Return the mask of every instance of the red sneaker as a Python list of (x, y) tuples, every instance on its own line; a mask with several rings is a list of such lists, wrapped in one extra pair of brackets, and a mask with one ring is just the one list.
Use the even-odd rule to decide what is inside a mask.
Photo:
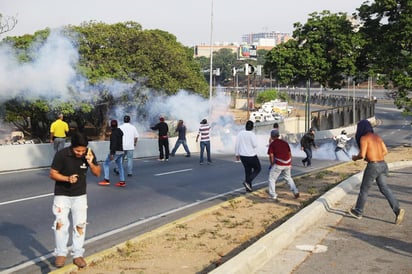
[(104, 180), (98, 183), (98, 184), (102, 186), (106, 186), (110, 185), (110, 182), (106, 180)]
[(126, 183), (121, 181), (117, 183), (116, 182), (115, 186), (120, 187), (125, 187), (126, 185)]

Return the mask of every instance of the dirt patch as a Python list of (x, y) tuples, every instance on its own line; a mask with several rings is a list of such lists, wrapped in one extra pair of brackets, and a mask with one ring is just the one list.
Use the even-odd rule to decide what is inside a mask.
[[(89, 266), (84, 269), (70, 273), (163, 273), (207, 273), (234, 256), (285, 221), (302, 208), (339, 183), (364, 169), (365, 163), (361, 161), (350, 162), (296, 178), (295, 181), (301, 193), (301, 197), (295, 200), (286, 183), (282, 182), (277, 185), (277, 190), (279, 194), (279, 202), (275, 202), (269, 199), (265, 188), (240, 197), (231, 197), (225, 202), (212, 208), (179, 220), (122, 244), (116, 247), (101, 258), (91, 261), (91, 257), (87, 258)], [(386, 162), (412, 160), (412, 149), (408, 147), (398, 147), (390, 150), (386, 158)]]

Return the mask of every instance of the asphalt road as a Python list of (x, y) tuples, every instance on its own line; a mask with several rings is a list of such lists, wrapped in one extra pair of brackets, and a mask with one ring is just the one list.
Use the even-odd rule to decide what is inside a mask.
[[(243, 193), (244, 189), (241, 183), (243, 179), (243, 166), (235, 162), (233, 155), (213, 155), (213, 165), (198, 165), (198, 155), (194, 154), (190, 159), (180, 156), (172, 157), (169, 162), (158, 162), (155, 158), (134, 160), (136, 176), (127, 179), (127, 188), (118, 188), (113, 185), (106, 187), (97, 185), (98, 179), (92, 176), (88, 177), (88, 218), (86, 256), (114, 245), (149, 230), (200, 209), (221, 202), (224, 197)], [(54, 183), (48, 178), (48, 169), (34, 170), (0, 174), (0, 184), (3, 189), (0, 194), (0, 212), (2, 219), (0, 230), (0, 252), (1, 270), (22, 273), (46, 273), (52, 269), (54, 238), (52, 229), (53, 217), (51, 210), (53, 198), (52, 192)], [(266, 158), (261, 159), (263, 170), (255, 180), (261, 188), (266, 185), (268, 163)], [(293, 174), (297, 175), (307, 171), (300, 163), (300, 158), (295, 158)], [(322, 168), (332, 163), (326, 160), (318, 160), (315, 168)], [(116, 175), (111, 174), (114, 182)]]
[[(88, 199), (89, 203), (86, 252), (85, 256), (102, 250), (159, 226), (203, 208), (216, 204), (229, 195), (238, 195), (245, 192), (241, 183), (243, 179), (243, 169), (240, 163), (235, 163), (233, 155), (216, 155), (212, 155), (213, 165), (198, 165), (198, 155), (194, 154), (189, 158), (178, 156), (171, 158), (169, 162), (158, 162), (155, 158), (134, 160), (136, 177), (128, 178), (127, 187), (118, 189), (114, 186), (104, 187), (97, 185), (98, 179), (90, 176), (88, 180)], [(52, 270), (54, 239), (52, 228), (53, 216), (51, 212), (53, 183), (48, 177), (48, 169), (38, 169), (1, 174), (0, 211), (1, 218), (0, 235), (0, 272), (9, 273), (46, 273)], [(375, 131), (382, 136), (389, 146), (400, 145), (408, 142), (411, 137), (410, 122), (390, 105), (377, 105), (376, 116), (382, 123)], [(315, 160), (313, 169), (306, 169), (300, 164), (301, 157), (294, 157), (292, 175), (296, 176), (316, 169), (320, 169), (337, 163), (329, 160)], [(268, 163), (266, 157), (261, 157), (263, 170), (256, 180), (257, 187), (265, 187), (267, 183), (267, 171)], [(114, 183), (115, 175), (111, 174)]]

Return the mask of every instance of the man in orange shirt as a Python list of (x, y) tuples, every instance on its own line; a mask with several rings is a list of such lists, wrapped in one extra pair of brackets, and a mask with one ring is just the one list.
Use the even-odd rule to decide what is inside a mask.
[(64, 121), (63, 120), (63, 114), (60, 113), (58, 116), (58, 120), (57, 118), (56, 121), (51, 124), (50, 131), (50, 141), (54, 146), (54, 148), (55, 152), (56, 152), (64, 148), (66, 140), (66, 135), (69, 131), (69, 129), (68, 124)]

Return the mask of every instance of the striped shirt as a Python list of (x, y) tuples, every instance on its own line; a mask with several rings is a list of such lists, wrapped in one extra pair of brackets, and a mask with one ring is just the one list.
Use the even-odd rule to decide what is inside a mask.
[(206, 141), (210, 141), (210, 126), (207, 124), (201, 124), (199, 128), (199, 133), (198, 133), (200, 136), (200, 141), (202, 142)]

